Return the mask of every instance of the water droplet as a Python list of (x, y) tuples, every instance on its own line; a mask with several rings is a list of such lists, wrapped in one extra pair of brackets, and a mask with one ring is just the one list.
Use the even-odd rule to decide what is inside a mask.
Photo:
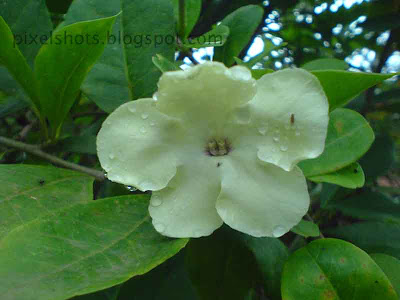
[(295, 134), (296, 136), (300, 136), (300, 132), (298, 131), (296, 131)]
[(166, 228), (164, 224), (160, 223), (153, 223), (153, 225), (157, 232), (158, 231), (159, 233), (163, 233), (164, 232)]
[(272, 235), (276, 238), (280, 237), (286, 233), (287, 231), (283, 226), (280, 225), (276, 226), (273, 230)]
[(135, 113), (136, 112), (136, 108), (134, 106), (130, 106), (128, 109), (130, 112)]
[(131, 192), (134, 192), (138, 190), (134, 187), (132, 186), (126, 186), (126, 189)]
[(155, 122), (151, 122), (150, 125), (151, 126), (155, 126), (156, 123)]
[(278, 142), (279, 141), (279, 137), (278, 136), (274, 136), (273, 138), (274, 142)]
[(146, 133), (146, 129), (143, 127), (141, 127), (140, 130), (141, 133)]
[(258, 130), (261, 135), (265, 135), (267, 131), (267, 127), (265, 125), (264, 127), (260, 127)]
[(110, 155), (109, 153), (109, 157), (112, 161), (115, 157), (115, 155), (111, 153)]
[(281, 145), (280, 148), (280, 150), (284, 152), (288, 150), (288, 147), (285, 145)]
[(158, 101), (158, 93), (154, 93), (152, 97), (154, 101)]
[(141, 116), (143, 120), (146, 120), (148, 118), (148, 114), (144, 113), (141, 115)]
[(160, 206), (162, 203), (162, 201), (158, 195), (152, 195), (151, 199), (150, 204), (154, 207)]

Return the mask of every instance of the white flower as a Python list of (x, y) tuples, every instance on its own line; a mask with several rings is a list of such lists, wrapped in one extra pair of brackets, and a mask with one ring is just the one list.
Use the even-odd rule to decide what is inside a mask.
[(257, 237), (266, 236), (280, 237), (296, 225), (307, 212), (309, 205), (309, 197), (305, 177), (296, 165), (300, 160), (318, 157), (324, 148), (328, 122), (328, 102), (318, 79), (308, 72), (300, 69), (288, 69), (265, 75), (257, 81), (252, 78), (250, 71), (240, 66), (229, 68), (217, 62), (208, 62), (183, 71), (166, 72), (161, 77), (155, 99), (141, 99), (124, 104), (111, 114), (104, 123), (97, 139), (98, 157), (110, 180), (140, 189), (153, 191), (149, 208), (154, 226), (161, 234), (172, 237), (197, 237), (209, 235), (224, 223), (235, 229)]

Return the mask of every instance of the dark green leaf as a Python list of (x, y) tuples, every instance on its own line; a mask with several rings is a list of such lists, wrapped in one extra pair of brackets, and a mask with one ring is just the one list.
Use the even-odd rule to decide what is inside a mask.
[(361, 187), (364, 185), (365, 179), (363, 170), (358, 163), (355, 163), (334, 172), (315, 176), (308, 177), (309, 180), (316, 182), (324, 182), (331, 183), (345, 187), (353, 189)]
[(192, 48), (215, 47), (219, 47), (224, 45), (229, 35), (229, 27), (223, 25), (219, 25), (215, 27), (210, 31), (198, 37), (188, 39), (183, 42), (183, 46), (188, 48)]
[(98, 200), (87, 203), (76, 203), (29, 223), (11, 232), (0, 242), (0, 265), (8, 267), (0, 269), (0, 293), (3, 300), (19, 300), (23, 299), (48, 300), (64, 299), (77, 295), (90, 293), (116, 285), (123, 282), (136, 275), (144, 274), (178, 252), (187, 243), (187, 239), (172, 239), (164, 237), (155, 231), (148, 214), (148, 207), (149, 199), (148, 195), (116, 197)]
[(325, 58), (321, 59), (318, 59), (308, 62), (301, 67), (309, 71), (322, 70), (344, 70), (348, 69), (348, 65), (345, 61), (337, 59), (331, 58)]
[(307, 177), (330, 173), (341, 169), (357, 161), (370, 147), (374, 139), (374, 134), (368, 122), (357, 112), (347, 109), (335, 109), (330, 115), (327, 138), (324, 152), (317, 158), (300, 162), (299, 165)]
[(51, 42), (42, 47), (35, 61), (35, 74), (38, 81), (41, 108), (49, 120), (53, 130), (52, 137), (55, 137), (59, 132), (60, 127), (79, 94), (81, 85), (90, 70), (103, 51), (107, 40), (107, 36), (110, 31), (115, 20), (115, 17), (111, 17), (92, 21), (82, 22), (67, 26), (57, 30), (53, 33)]
[[(184, 26), (185, 30), (184, 31), (184, 36), (181, 38), (185, 38), (188, 37), (196, 23), (200, 15), (201, 10), (202, 6), (202, 0), (186, 0), (184, 1), (185, 5), (185, 15)], [(174, 14), (176, 22), (176, 24), (180, 24), (179, 15), (179, 0), (173, 0), (174, 8)]]
[[(89, 99), (93, 101), (103, 110), (107, 112), (111, 112), (119, 106), (126, 102), (131, 100), (130, 90), (126, 76), (126, 68), (122, 46), (121, 33), (121, 16), (118, 16), (108, 39), (107, 44), (102, 55), (98, 60), (89, 73), (81, 88), (83, 92)], [(121, 8), (120, 0), (97, 0), (93, 1), (79, 0), (74, 0), (65, 18), (65, 25), (78, 22), (113, 16), (120, 12)]]
[(221, 25), (229, 26), (230, 34), (227, 41), (224, 46), (215, 49), (214, 60), (223, 62), (225, 65), (230, 66), (235, 62), (233, 57), (237, 57), (249, 42), (253, 34), (262, 20), (263, 15), (263, 11), (262, 7), (254, 5), (248, 5), (238, 9), (223, 19)]
[(125, 56), (131, 92), (133, 99), (151, 97), (157, 88), (157, 83), (161, 74), (157, 67), (153, 64), (152, 59), (157, 53), (172, 61), (174, 59), (175, 49), (175, 27), (173, 7), (173, 3), (169, 0), (122, 0), (122, 30), (124, 35), (135, 40), (125, 41), (124, 46)]
[(392, 285), (396, 291), (397, 295), (398, 295), (398, 299), (400, 299), (400, 260), (388, 255), (380, 253), (375, 253), (377, 254), (372, 254), (370, 255), (371, 257), (378, 265), (383, 271), (391, 282)]
[(369, 253), (384, 253), (400, 259), (400, 225), (396, 224), (376, 222), (362, 222), (364, 223), (359, 223), (330, 229), (325, 231), (329, 235), (347, 240), (351, 242)]
[(291, 231), (299, 235), (306, 237), (317, 237), (320, 235), (320, 231), (318, 225), (310, 221), (301, 220), (300, 223), (295, 226), (291, 229)]
[(18, 112), (23, 109), (27, 108), (28, 104), (28, 103), (24, 101), (14, 97), (9, 96), (0, 100), (0, 119), (5, 117), (5, 116)]
[(301, 299), (314, 300), (324, 299), (347, 300), (361, 300), (374, 299), (397, 300), (397, 296), (390, 282), (384, 273), (368, 255), (364, 251), (349, 243), (341, 240), (333, 239), (321, 239), (312, 242), (291, 255), (284, 268), (282, 279), (282, 298), (286, 300), (297, 300)]
[(69, 299), (72, 300), (119, 300), (119, 294), (121, 286), (122, 285), (118, 285), (104, 290), (89, 294), (79, 296)]
[(172, 62), (161, 55), (159, 54), (158, 54), (152, 58), (153, 62), (161, 72), (163, 72), (181, 70), (179, 67)]
[(367, 73), (353, 72), (334, 70), (323, 70), (319, 71), (311, 71), (319, 80), (328, 98), (331, 111), (348, 103), (352, 99), (362, 92), (375, 85), (395, 75), (393, 74), (383, 74)]

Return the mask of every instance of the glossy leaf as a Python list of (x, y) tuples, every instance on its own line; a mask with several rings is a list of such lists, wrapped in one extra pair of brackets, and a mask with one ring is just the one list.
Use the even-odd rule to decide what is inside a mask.
[(377, 222), (364, 222), (343, 226), (326, 230), (326, 233), (332, 236), (347, 240), (366, 251), (369, 253), (384, 253), (400, 259), (400, 241), (398, 237), (400, 236), (400, 224), (396, 224)]
[(8, 234), (0, 243), (0, 265), (8, 267), (0, 269), (0, 293), (3, 300), (18, 300), (22, 299), (49, 300), (66, 299), (73, 296), (92, 292), (110, 287), (123, 282), (136, 275), (144, 274), (178, 252), (188, 241), (184, 239), (170, 239), (162, 236), (155, 231), (148, 214), (148, 195), (116, 197), (98, 200), (87, 203), (76, 203), (33, 222), (30, 222)]
[(185, 40), (182, 45), (185, 47), (190, 48), (216, 47), (218, 47), (223, 46), (226, 42), (230, 32), (228, 26), (222, 25), (218, 25), (208, 32), (203, 35)]
[(320, 59), (316, 59), (306, 63), (301, 68), (305, 69), (309, 71), (322, 70), (344, 70), (348, 69), (348, 65), (345, 61), (337, 59), (331, 58), (324, 58)]
[(0, 15), (0, 36), (1, 40), (0, 49), (0, 66), (6, 67), (15, 80), (20, 84), (29, 97), (32, 105), (38, 109), (40, 107), (36, 88), (37, 84), (32, 70), (29, 66), (25, 58), (20, 51), (19, 48), (9, 27), (2, 17)]
[(136, 39), (131, 42), (127, 41), (124, 44), (124, 50), (129, 82), (131, 93), (133, 99), (151, 97), (157, 88), (157, 83), (161, 74), (157, 67), (153, 64), (152, 59), (157, 53), (172, 61), (174, 59), (175, 49), (175, 27), (173, 5), (170, 0), (122, 0), (122, 29), (124, 36), (128, 36), (139, 39), (142, 43), (138, 45)]
[(377, 265), (364, 251), (349, 243), (341, 240), (333, 239), (321, 239), (312, 242), (303, 248), (300, 249), (290, 256), (284, 268), (282, 279), (282, 298), (286, 300), (296, 300), (300, 299), (315, 300), (323, 299), (348, 300), (384, 299), (387, 300), (397, 300), (397, 296), (392, 285), (384, 273)]
[(306, 237), (317, 237), (320, 235), (320, 231), (318, 225), (310, 221), (301, 220), (300, 223), (292, 228), (291, 231), (299, 235)]
[(350, 216), (360, 219), (375, 221), (398, 223), (400, 224), (400, 204), (396, 202), (384, 194), (367, 189), (360, 193), (343, 199), (332, 201), (328, 206), (339, 210), (345, 215)]
[[(185, 5), (185, 9), (184, 32), (184, 36), (180, 38), (184, 38), (188, 37), (196, 23), (200, 15), (201, 10), (202, 6), (202, 0), (186, 0), (184, 1)], [(173, 0), (174, 8), (174, 14), (176, 22), (176, 24), (180, 24), (179, 15), (179, 0)]]
[(35, 74), (38, 81), (41, 107), (49, 121), (53, 131), (53, 137), (57, 136), (61, 125), (78, 96), (80, 91), (80, 87), (88, 73), (102, 53), (107, 39), (107, 35), (110, 31), (115, 20), (115, 17), (111, 17), (92, 21), (82, 22), (67, 26), (57, 30), (53, 34), (52, 41), (42, 47), (35, 61)]
[(93, 178), (87, 176), (73, 171), (51, 167), (23, 165), (0, 165), (0, 180), (2, 187), (0, 190), (0, 244), (2, 244), (1, 240), (14, 231), (22, 229), (28, 224), (46, 217), (52, 216), (60, 210), (67, 208), (78, 203), (86, 203), (93, 198), (92, 190)]
[(324, 182), (331, 183), (345, 187), (353, 189), (361, 187), (364, 185), (365, 179), (363, 170), (358, 163), (353, 163), (353, 164), (338, 170), (334, 172), (315, 176), (308, 177), (309, 180), (316, 182)]
[(330, 173), (341, 169), (357, 161), (361, 156), (367, 152), (374, 139), (374, 134), (368, 122), (357, 112), (347, 109), (338, 109), (331, 113), (328, 128), (328, 132), (324, 152), (317, 158), (300, 162), (299, 165), (307, 177)]
[(227, 41), (224, 46), (216, 48), (214, 54), (214, 60), (223, 62), (225, 65), (230, 66), (235, 62), (233, 57), (237, 57), (249, 42), (253, 34), (262, 20), (263, 14), (263, 10), (260, 6), (252, 5), (248, 5), (238, 9), (223, 19), (221, 25), (229, 26), (230, 34)]
[(383, 271), (386, 275), (395, 289), (398, 296), (398, 299), (400, 299), (400, 260), (394, 257), (381, 253), (370, 254), (371, 257)]
[[(102, 55), (97, 61), (83, 83), (81, 87), (82, 92), (91, 100), (95, 102), (101, 109), (107, 112), (111, 112), (122, 104), (131, 100), (130, 91), (126, 74), (126, 66), (123, 52), (121, 30), (121, 15), (118, 15), (112, 30), (109, 35), (107, 44)], [(93, 1), (79, 0), (74, 0), (66, 15), (64, 24), (67, 25), (78, 22), (113, 16), (121, 11), (121, 7), (120, 0), (97, 0)]]
[(395, 75), (393, 74), (380, 74), (370, 73), (352, 72), (336, 70), (322, 70), (318, 71), (311, 71), (319, 80), (329, 100), (330, 111), (332, 111), (339, 107), (343, 106), (362, 92), (375, 85)]

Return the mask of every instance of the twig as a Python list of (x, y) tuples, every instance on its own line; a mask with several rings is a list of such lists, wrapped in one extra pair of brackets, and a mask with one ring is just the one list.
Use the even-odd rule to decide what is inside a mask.
[(66, 161), (55, 156), (46, 153), (41, 150), (39, 146), (27, 144), (20, 142), (4, 137), (0, 136), (0, 144), (20, 150), (34, 155), (44, 159), (56, 165), (83, 173), (87, 174), (91, 176), (95, 177), (96, 180), (101, 181), (105, 181), (106, 177), (103, 172)]
[(179, 35), (182, 40), (185, 36), (185, 17), (186, 19), (185, 12), (185, 0), (179, 0)]
[(18, 135), (18, 139), (22, 141), (23, 140), (24, 140), (32, 129), (37, 123), (37, 120), (35, 120), (25, 126)]

